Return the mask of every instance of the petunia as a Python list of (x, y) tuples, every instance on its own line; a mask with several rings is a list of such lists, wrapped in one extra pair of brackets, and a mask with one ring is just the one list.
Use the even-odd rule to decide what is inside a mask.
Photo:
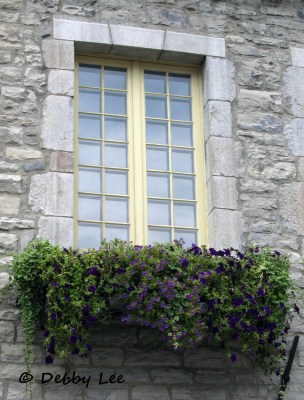
[(49, 355), (45, 357), (45, 363), (48, 364), (52, 364), (53, 362), (53, 357), (50, 355)]

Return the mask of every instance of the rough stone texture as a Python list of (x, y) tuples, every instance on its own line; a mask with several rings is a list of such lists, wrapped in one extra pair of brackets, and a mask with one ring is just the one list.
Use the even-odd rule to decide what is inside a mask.
[(52, 152), (50, 163), (50, 168), (52, 171), (65, 172), (73, 172), (74, 170), (74, 157), (73, 153), (63, 152)]
[(47, 68), (56, 68), (61, 69), (74, 70), (74, 47), (73, 42), (66, 41), (62, 41), (50, 39), (51, 40), (44, 40), (42, 45), (44, 61)]
[(53, 94), (72, 96), (74, 95), (74, 75), (73, 71), (59, 70), (54, 70), (50, 70), (50, 71), (48, 79), (48, 91)]
[(5, 253), (9, 252), (14, 251), (16, 250), (17, 242), (17, 238), (15, 234), (0, 233), (0, 253)]
[(50, 95), (46, 99), (44, 103), (43, 115), (42, 132), (41, 138), (42, 140), (42, 147), (44, 148), (56, 150), (73, 151), (73, 106), (71, 98), (67, 97)]
[(304, 222), (303, 213), (304, 211), (302, 206), (304, 199), (304, 184), (299, 182), (295, 182), (293, 183), (289, 183), (281, 186), (279, 191), (280, 213), (280, 217), (282, 221), (283, 226), (290, 231), (299, 235), (304, 235)]
[(41, 151), (28, 148), (17, 148), (7, 147), (6, 153), (6, 157), (10, 160), (18, 160), (33, 159), (40, 158), (43, 156), (42, 155)]
[(290, 150), (294, 156), (304, 156), (304, 137), (303, 133), (304, 129), (304, 119), (299, 118), (295, 118), (295, 119), (290, 120), (285, 123), (284, 134), (285, 136)]
[(62, 246), (66, 247), (73, 246), (73, 218), (51, 217), (40, 217), (38, 223), (38, 236), (42, 238), (49, 239), (52, 243), (56, 244), (60, 244)]
[(301, 89), (301, 82), (303, 82), (304, 76), (304, 69), (297, 67), (290, 67), (285, 70), (283, 81), (283, 89), (284, 101), (289, 113), (292, 113), (295, 117), (299, 117), (304, 118), (304, 95)]
[(73, 217), (73, 176), (69, 174), (50, 172), (39, 175), (34, 175), (32, 178), (29, 196), (29, 203), (32, 207), (33, 211), (40, 212), (44, 215), (55, 216), (62, 216)]
[(208, 210), (209, 214), (214, 208), (235, 209), (234, 210), (238, 208), (238, 201), (237, 182), (237, 178), (230, 178), (218, 176), (213, 176), (208, 182), (207, 186), (208, 204)]
[(231, 106), (229, 102), (209, 101), (204, 109), (204, 116), (205, 138), (206, 142), (209, 136), (216, 136), (231, 137), (232, 135)]
[(16, 216), (18, 214), (20, 206), (20, 198), (16, 197), (10, 195), (0, 194), (0, 215), (12, 216)]
[(160, 386), (154, 387), (156, 386), (141, 385), (143, 386), (135, 386), (132, 391), (132, 393), (131, 400), (141, 400), (144, 398), (148, 400), (170, 400), (170, 397), (168, 391), (165, 387)]
[(14, 175), (0, 174), (0, 192), (4, 192), (15, 193), (17, 194), (22, 192), (21, 185), (22, 178), (18, 175)]
[(9, 274), (4, 272), (1, 272), (0, 275), (0, 290), (4, 288), (9, 282)]

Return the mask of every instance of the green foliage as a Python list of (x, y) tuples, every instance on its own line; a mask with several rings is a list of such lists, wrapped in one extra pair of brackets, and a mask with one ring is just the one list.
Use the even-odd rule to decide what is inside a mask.
[(230, 349), (237, 346), (243, 353), (255, 351), (257, 362), (267, 375), (278, 367), (286, 354), (286, 335), (288, 331), (292, 305), (291, 282), (289, 272), (290, 264), (288, 258), (268, 249), (248, 248), (242, 253), (232, 249), (217, 250), (197, 247), (183, 248), (182, 241), (151, 246), (138, 246), (117, 240), (108, 243), (104, 242), (99, 250), (93, 249), (86, 252), (61, 248), (46, 241), (36, 240), (27, 246), (24, 252), (14, 257), (12, 286), (16, 286), (18, 303), (21, 309), (22, 321), (26, 338), (25, 357), (28, 368), (30, 363), (30, 348), (36, 327), (46, 313), (45, 346), (49, 354), (46, 358), (47, 363), (53, 362), (54, 354), (64, 358), (70, 353), (85, 355), (92, 349), (89, 340), (89, 327), (98, 320), (108, 324), (111, 316), (110, 302), (117, 301), (126, 305), (121, 320), (125, 323), (135, 323), (157, 329), (162, 333), (162, 338), (176, 349), (192, 348), (204, 343), (217, 344), (225, 349), (232, 362), (236, 362), (236, 356)]

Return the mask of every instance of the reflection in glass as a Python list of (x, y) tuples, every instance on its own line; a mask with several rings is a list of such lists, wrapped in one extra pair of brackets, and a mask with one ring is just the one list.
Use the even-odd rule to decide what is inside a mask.
[(146, 121), (146, 142), (149, 143), (164, 144), (168, 144), (168, 131), (167, 122), (153, 121), (148, 121), (150, 120)]
[(194, 177), (183, 176), (178, 175), (174, 175), (173, 178), (173, 191), (174, 195), (173, 197), (177, 199), (185, 199), (194, 200), (195, 198), (195, 184)]
[(145, 92), (162, 93), (166, 93), (166, 74), (162, 72), (159, 72), (145, 71), (144, 76), (145, 88)]
[(193, 243), (196, 244), (197, 244), (197, 235), (196, 231), (188, 230), (181, 230), (179, 229), (174, 231), (174, 239), (176, 239), (178, 240), (182, 238), (185, 242), (185, 246), (187, 247), (191, 247)]
[(188, 124), (186, 124), (172, 123), (171, 125), (172, 145), (179, 146), (193, 146), (193, 144), (192, 125)]
[(107, 114), (126, 115), (126, 94), (124, 93), (119, 93), (107, 92), (105, 91), (104, 95), (105, 109), (105, 113)]
[(101, 113), (101, 92), (96, 90), (83, 89), (79, 89), (79, 111), (86, 112), (94, 112)]
[(119, 194), (124, 195), (128, 194), (128, 172), (121, 171), (105, 170), (105, 193), (112, 194)]
[(170, 202), (168, 201), (159, 201), (149, 200), (148, 203), (148, 223), (150, 224), (163, 225), (170, 225), (171, 221), (170, 208)]
[(106, 224), (106, 240), (108, 241), (112, 240), (116, 238), (126, 241), (130, 240), (129, 239), (129, 228), (128, 226), (118, 225), (114, 225)]
[(195, 227), (196, 225), (196, 218), (195, 211), (196, 207), (195, 204), (178, 202), (174, 202), (174, 226)]
[(188, 75), (173, 74), (169, 74), (169, 93), (172, 94), (178, 95), (189, 96), (191, 95), (190, 82), (190, 76)]
[(166, 198), (170, 197), (170, 183), (169, 176), (168, 174), (164, 174), (148, 173), (147, 181), (148, 189), (148, 196), (153, 197), (159, 197)]
[(104, 70), (104, 84), (105, 88), (126, 90), (126, 70), (122, 68), (105, 67)]
[(166, 97), (162, 96), (150, 96), (146, 95), (146, 117), (157, 118), (167, 118), (167, 101)]
[(97, 143), (79, 140), (79, 164), (84, 165), (92, 165), (101, 166), (102, 162), (101, 157), (101, 143), (99, 142)]
[(173, 149), (172, 152), (172, 168), (174, 172), (180, 172), (193, 173), (193, 151), (191, 150), (179, 150)]
[(79, 213), (78, 218), (81, 220), (88, 220), (101, 221), (102, 217), (101, 215), (102, 205), (102, 198), (99, 196), (88, 196), (80, 195), (79, 198)]
[(84, 138), (101, 139), (101, 118), (100, 116), (90, 115), (80, 114), (79, 117), (78, 130), (78, 136)]
[(155, 242), (162, 243), (171, 241), (171, 229), (157, 228), (149, 228), (148, 231), (148, 238), (149, 244), (153, 244)]
[(79, 248), (84, 248), (82, 249), (91, 248), (98, 248), (101, 246), (102, 236), (102, 226), (98, 224), (79, 223), (78, 228), (78, 244)]
[(128, 222), (128, 199), (121, 198), (109, 197), (107, 195), (106, 200), (106, 211), (105, 220), (108, 222)]
[(114, 117), (105, 117), (105, 139), (109, 140), (120, 141), (126, 141), (127, 139), (127, 120), (126, 118)]
[(192, 120), (191, 113), (191, 100), (171, 97), (170, 100), (171, 119), (177, 120), (190, 121)]
[(88, 192), (101, 193), (101, 171), (100, 169), (90, 168), (79, 168), (79, 191), (82, 192)]
[(108, 167), (114, 167), (123, 168), (127, 167), (127, 145), (107, 144), (105, 146), (105, 165)]
[(80, 64), (79, 67), (79, 85), (82, 86), (96, 87), (100, 88), (101, 86), (101, 67), (99, 66)]
[(169, 170), (169, 165), (168, 150), (167, 148), (159, 147), (155, 147), (149, 146), (151, 147), (147, 147), (147, 169), (152, 170), (161, 170), (165, 171)]

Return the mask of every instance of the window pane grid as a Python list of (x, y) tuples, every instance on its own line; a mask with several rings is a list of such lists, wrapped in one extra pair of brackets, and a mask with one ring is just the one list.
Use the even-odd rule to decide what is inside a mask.
[[(78, 189), (79, 207), (83, 207), (78, 212), (80, 246), (85, 246), (88, 237), (96, 247), (103, 238), (107, 238), (107, 230), (113, 234), (111, 228), (112, 224), (118, 234), (120, 228), (129, 227), (129, 210), (128, 178), (129, 172), (127, 150), (129, 142), (121, 139), (128, 138), (122, 132), (126, 131), (127, 121), (127, 106), (126, 69), (106, 69), (109, 84), (105, 86), (105, 70), (104, 66), (93, 65), (87, 68), (89, 79), (100, 80), (100, 86), (83, 84), (79, 85), (79, 93), (83, 90), (87, 90), (86, 94), (88, 101), (83, 100), (83, 111), (79, 108), (79, 119), (88, 116), (96, 116), (93, 122), (83, 119), (82, 132), (79, 132), (78, 142), (80, 147), (78, 168), (81, 173), (81, 168), (88, 173), (100, 170), (97, 181), (93, 174), (89, 183), (83, 174), (82, 183)], [(122, 151), (126, 158), (122, 162), (127, 165), (115, 165), (115, 158), (108, 156), (112, 144), (115, 156), (117, 151)], [(115, 193), (115, 178), (125, 181), (123, 189)], [(91, 94), (99, 93), (100, 109), (93, 103), (94, 98), (87, 97)], [(96, 128), (98, 119), (100, 115), (100, 126), (101, 134), (97, 134)], [(90, 182), (95, 182), (94, 185), (98, 185), (100, 190), (94, 190), (94, 186), (90, 187)], [(120, 126), (119, 136), (111, 136)], [(125, 76), (121, 79), (114, 79), (117, 73)], [(112, 85), (123, 85), (126, 87), (113, 88), (107, 86)], [(120, 172), (125, 175), (110, 175), (112, 170), (116, 174)], [(122, 234), (128, 236), (129, 228)], [(121, 207), (116, 208), (116, 201)], [(97, 78), (97, 70), (101, 76)], [(105, 191), (108, 184), (110, 190)], [(106, 113), (106, 106), (110, 112)], [(113, 95), (121, 97), (108, 97)], [(80, 75), (82, 67), (80, 64)], [(90, 212), (90, 205), (93, 209)], [(121, 156), (116, 159), (121, 160)], [(94, 129), (93, 133), (89, 131)], [(113, 179), (114, 183), (110, 184)]]

